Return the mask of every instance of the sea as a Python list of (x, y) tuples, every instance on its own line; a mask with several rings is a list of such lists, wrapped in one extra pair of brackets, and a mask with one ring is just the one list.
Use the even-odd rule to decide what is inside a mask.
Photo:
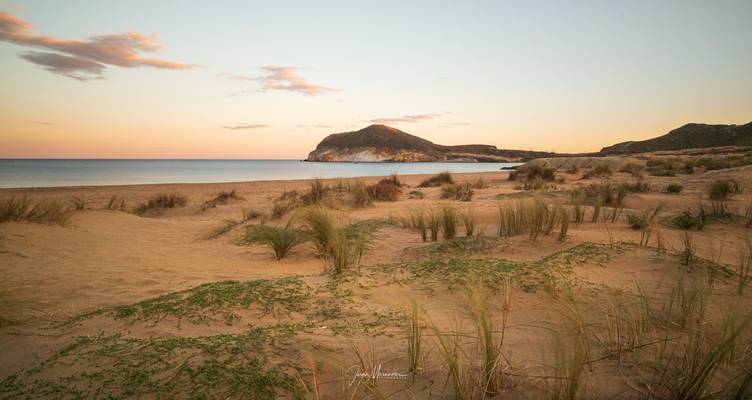
[(396, 173), (401, 175), (412, 174), (433, 174), (446, 171), (456, 173), (499, 171), (503, 168), (516, 166), (520, 163), (464, 163), (460, 162), (386, 163), (366, 163), (344, 162), (328, 163), (293, 160), (203, 160), (67, 159), (0, 159), (0, 188), (56, 187), (175, 183), (205, 183), (324, 178), (340, 178), (380, 176)]

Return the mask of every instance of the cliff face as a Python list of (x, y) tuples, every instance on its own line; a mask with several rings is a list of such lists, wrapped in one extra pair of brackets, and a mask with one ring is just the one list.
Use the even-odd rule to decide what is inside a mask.
[(475, 145), (445, 146), (436, 144), (424, 139), (384, 125), (372, 125), (358, 131), (333, 134), (327, 137), (319, 143), (315, 150), (309, 154), (307, 161), (332, 162), (419, 162), (442, 161), (489, 162), (517, 161), (553, 155), (551, 153), (510, 150), (499, 150), (495, 146), (485, 145)]
[(600, 153), (609, 154), (617, 154), (675, 150), (698, 148), (733, 146), (752, 146), (752, 122), (742, 125), (713, 125), (692, 123), (673, 130), (662, 136), (647, 140), (624, 142), (603, 148)]

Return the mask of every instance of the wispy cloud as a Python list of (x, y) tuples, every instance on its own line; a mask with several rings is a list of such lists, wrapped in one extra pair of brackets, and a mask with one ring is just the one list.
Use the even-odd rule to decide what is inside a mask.
[(82, 81), (103, 78), (103, 73), (107, 66), (114, 66), (132, 68), (144, 66), (165, 69), (182, 70), (197, 66), (159, 59), (143, 58), (140, 53), (157, 51), (163, 47), (155, 35), (146, 35), (136, 32), (100, 35), (81, 40), (69, 40), (31, 33), (31, 24), (6, 12), (0, 12), (0, 40), (21, 46), (45, 49), (56, 53), (31, 51), (20, 54), (21, 57), (49, 71)]
[(298, 125), (295, 127), (300, 128), (305, 128), (309, 129), (314, 128), (331, 129), (335, 127), (334, 126), (323, 124), (316, 124), (314, 125)]
[(273, 90), (290, 91), (300, 93), (307, 96), (317, 96), (332, 92), (336, 92), (339, 90), (316, 84), (308, 81), (297, 73), (298, 68), (294, 67), (274, 66), (265, 66), (261, 68), (268, 75), (257, 77), (233, 74), (225, 74), (227, 78), (232, 80), (251, 81), (259, 82), (261, 86), (260, 90), (263, 92)]
[(58, 123), (47, 121), (27, 121), (28, 124), (38, 125), (53, 126), (61, 126), (63, 125)]
[(398, 117), (382, 118), (378, 118), (365, 121), (367, 122), (380, 124), (401, 123), (416, 123), (434, 119), (440, 116), (440, 114), (416, 114), (414, 115), (406, 115)]
[(262, 124), (250, 124), (242, 123), (244, 124), (240, 124), (231, 126), (224, 126), (224, 129), (235, 130), (256, 129), (266, 128), (270, 126)]

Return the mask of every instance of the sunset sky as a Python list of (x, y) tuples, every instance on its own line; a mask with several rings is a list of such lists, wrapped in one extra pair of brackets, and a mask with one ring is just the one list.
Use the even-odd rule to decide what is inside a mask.
[(594, 151), (616, 142), (652, 138), (688, 122), (744, 124), (752, 120), (752, 1), (411, 1), (307, 1), (303, 2), (193, 1), (41, 1), (13, 2), (0, 0), (0, 158), (304, 158), (325, 135), (383, 123), (441, 144), (485, 143), (504, 148), (572, 152)]

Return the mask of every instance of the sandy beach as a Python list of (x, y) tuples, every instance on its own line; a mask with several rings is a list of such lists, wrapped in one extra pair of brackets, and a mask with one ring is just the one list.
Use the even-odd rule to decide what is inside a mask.
[[(394, 393), (395, 398), (452, 397), (452, 389), (445, 386), (439, 347), (427, 333), (424, 346), (430, 348), (415, 379), (406, 362), (405, 333), (413, 300), (439, 329), (473, 335), (465, 272), (455, 268), (470, 261), (509, 266), (510, 285), (493, 284), (489, 306), (498, 330), (501, 316), (507, 317), (502, 352), (507, 357), (502, 391), (533, 399), (556, 384), (539, 377), (551, 373), (556, 356), (550, 332), (565, 332), (565, 310), (574, 305), (596, 332), (613, 309), (631, 304), (641, 287), (657, 303), (668, 300), (676, 284), (710, 272), (713, 265), (729, 266), (714, 272), (714, 293), (707, 298), (705, 314), (710, 321), (722, 317), (723, 300), (735, 291), (735, 269), (750, 231), (738, 222), (711, 223), (700, 231), (691, 231), (698, 262), (684, 266), (680, 258), (684, 232), (671, 224), (670, 218), (707, 200), (707, 187), (716, 179), (735, 179), (745, 188), (752, 187), (752, 169), (746, 167), (671, 177), (644, 176), (651, 190), (626, 195), (623, 212), (612, 222), (592, 222), (588, 213), (583, 223), (573, 223), (563, 241), (554, 234), (531, 239), (526, 234), (499, 238), (497, 218), (499, 205), (539, 198), (550, 204), (567, 204), (572, 189), (603, 181), (557, 170), (558, 181), (546, 191), (525, 191), (504, 172), (453, 175), (455, 183), (476, 182), (472, 202), (440, 200), (440, 187), (421, 188), (424, 199), (407, 198), (428, 176), (401, 176), (402, 192), (397, 201), (377, 201), (363, 208), (333, 207), (329, 211), (344, 224), (378, 220), (359, 265), (334, 279), (311, 243), (301, 244), (279, 261), (265, 245), (238, 245), (247, 225), (285, 226), (297, 214), (294, 209), (279, 219), (268, 218), (274, 201), (287, 191), (306, 192), (311, 181), (293, 181), (0, 190), (0, 198), (27, 195), (30, 201), (84, 199), (84, 210), (76, 210), (65, 225), (10, 222), (0, 225), (0, 273), (3, 279), (0, 375), (6, 379), (7, 393), (41, 393), (28, 380), (41, 378), (55, 394), (61, 381), (88, 394), (91, 386), (122, 394), (171, 393), (179, 397), (190, 397), (184, 388), (166, 390), (161, 379), (175, 372), (176, 364), (149, 376), (143, 385), (130, 387), (128, 374), (145, 367), (119, 365), (146, 357), (133, 348), (134, 354), (100, 354), (81, 338), (156, 340), (211, 337), (284, 324), (291, 330), (262, 365), (290, 377), (263, 386), (283, 397), (305, 395), (314, 383), (325, 398), (347, 397), (353, 393)], [(396, 222), (410, 210), (447, 205), (474, 213), (477, 227), (472, 238), (466, 238), (460, 227), (457, 239), (422, 242), (420, 235)], [(222, 303), (211, 293), (195, 304), (180, 296), (168, 308), (148, 311), (151, 300), (179, 292), (191, 294), (203, 285), (225, 281), (275, 283), (277, 291), (242, 304)], [(602, 358), (588, 373), (588, 391), (615, 396), (630, 390), (616, 370), (639, 377), (646, 369), (632, 359), (629, 371), (593, 343), (591, 359)], [(664, 243), (639, 246), (642, 233), (628, 226), (626, 215), (649, 209), (663, 203), (656, 220)], [(398, 380), (363, 381), (353, 386), (343, 384), (354, 365), (363, 370), (357, 354), (383, 370), (411, 374), (409, 383)], [(127, 210), (161, 192), (185, 195), (187, 205), (144, 217)], [(243, 210), (254, 210), (263, 216), (233, 225), (226, 233), (207, 239), (216, 228), (241, 217)], [(203, 204), (223, 192), (235, 191), (238, 198), (202, 211)], [(728, 208), (742, 211), (752, 199), (748, 191), (727, 200)], [(112, 195), (123, 197), (127, 211), (104, 209)], [(111, 367), (109, 380), (83, 374), (104, 365)], [(616, 172), (607, 180), (616, 184), (636, 181), (629, 173)], [(668, 183), (682, 183), (680, 195), (661, 192)], [(430, 262), (453, 260), (458, 264), (444, 270)], [(540, 268), (551, 268), (548, 278), (534, 276)], [(294, 304), (284, 297), (293, 293), (303, 296)], [(502, 299), (507, 290), (511, 299), (505, 312)], [(202, 357), (180, 361), (201, 364)], [(223, 390), (206, 388), (206, 393), (221, 394)], [(365, 184), (374, 184), (381, 178), (366, 178)], [(324, 181), (334, 187), (340, 180)], [(748, 295), (738, 299), (748, 305)]]

